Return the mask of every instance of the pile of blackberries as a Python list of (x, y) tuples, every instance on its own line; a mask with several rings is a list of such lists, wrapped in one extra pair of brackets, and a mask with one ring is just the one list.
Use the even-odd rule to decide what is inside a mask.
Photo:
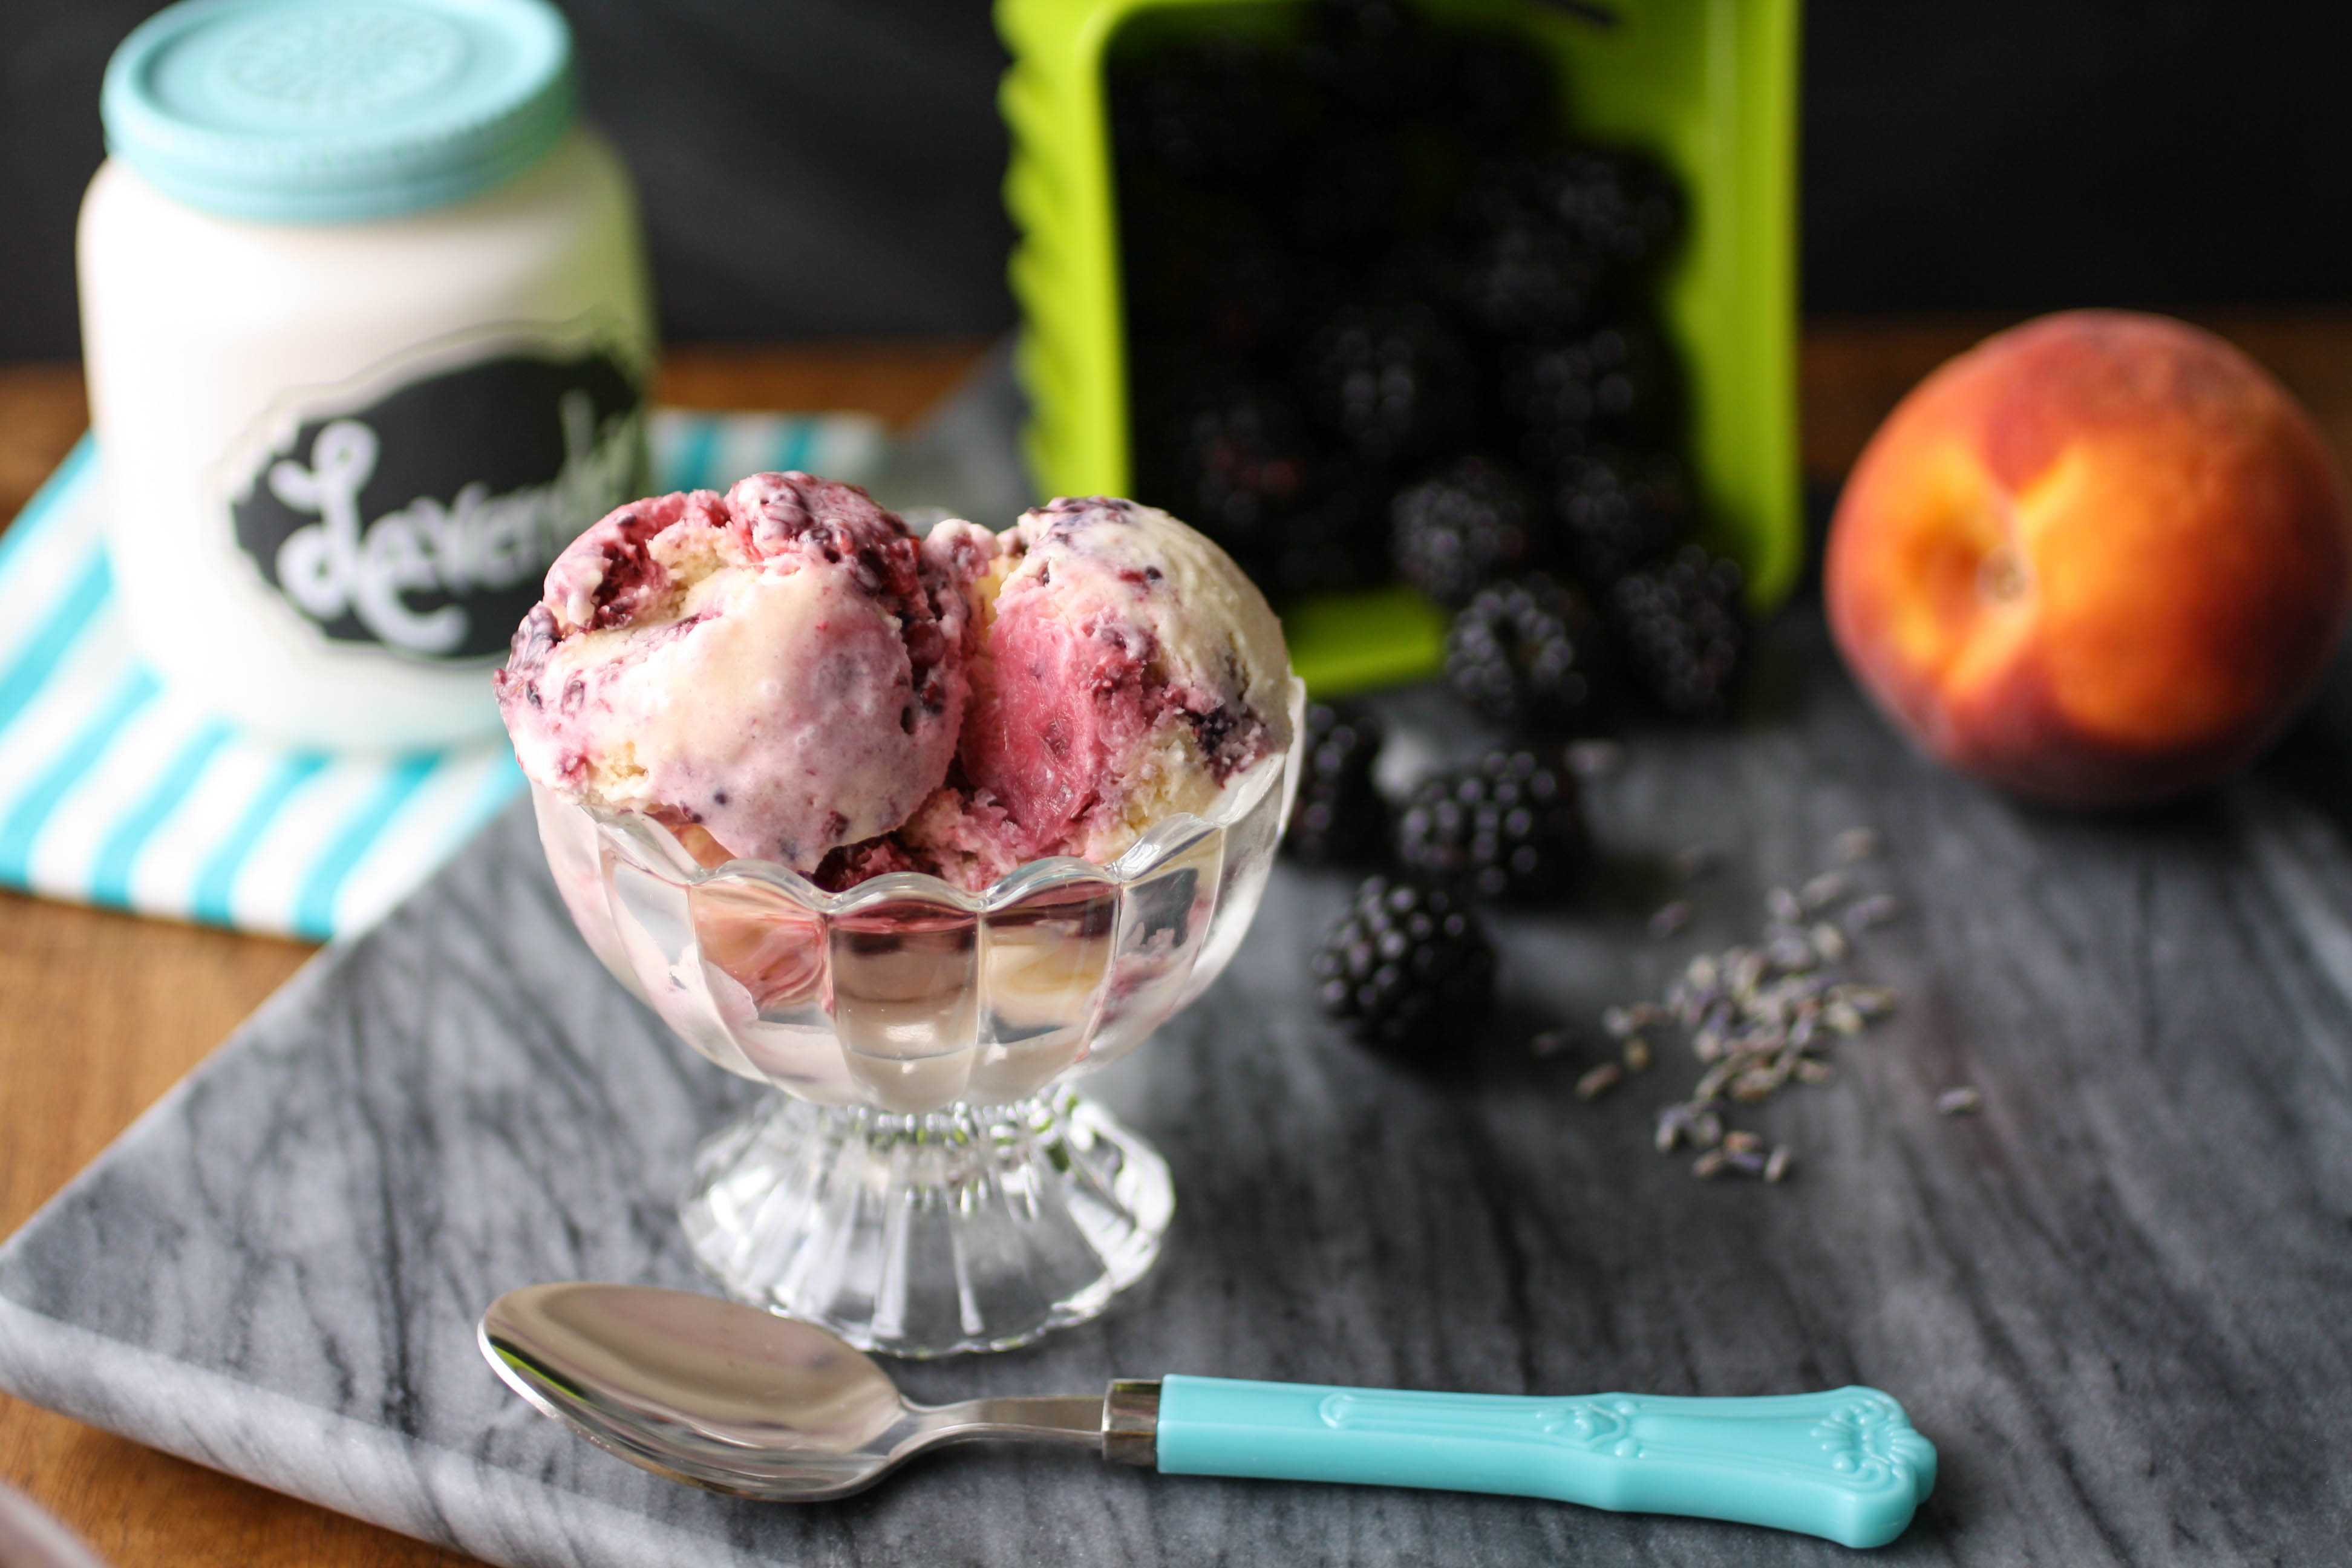
[(1513, 727), (1588, 725), (1625, 698), (1690, 717), (1722, 711), (1743, 646), (1736, 572), (1720, 562), (1685, 563), (1696, 517), (1682, 463), (1683, 401), (1675, 354), (1654, 321), (1654, 279), (1684, 229), (1684, 198), (1669, 174), (1640, 152), (1570, 139), (1557, 70), (1524, 35), (1433, 21), (1403, 0), (1315, 0), (1280, 37), (1226, 24), (1115, 48), (1108, 77), (1126, 294), (1135, 492), (1210, 532), (1276, 598), (1406, 580), (1456, 614), (1449, 674), (1469, 701)]
[(1725, 712), (1747, 641), (1738, 568), (1695, 545), (1679, 367), (1654, 314), (1656, 279), (1685, 229), (1684, 197), (1669, 174), (1641, 152), (1571, 139), (1557, 68), (1525, 35), (1437, 23), (1403, 0), (1318, 0), (1250, 14), (1273, 32), (1223, 22), (1179, 34), (1134, 33), (1114, 50), (1107, 79), (1119, 211), (1135, 492), (1215, 537), (1276, 599), (1405, 581), (1453, 613), (1446, 675), (1454, 693), (1505, 737), (1482, 762), (1422, 779), (1392, 803), (1374, 783), (1381, 726), (1365, 709), (1313, 708), (1286, 852), (1305, 861), (1374, 871), (1312, 960), (1324, 1009), (1366, 1043), (1426, 1060), (1476, 1026), (1492, 999), (1496, 955), (1479, 906), (1558, 902), (1576, 886), (1592, 853), (1563, 738), (1608, 727), (1629, 706), (1703, 719)]
[(1310, 961), (1318, 997), (1326, 1012), (1367, 1045), (1420, 1061), (1438, 1060), (1483, 1022), (1492, 1003), (1496, 951), (1476, 906), (1487, 900), (1537, 905), (1558, 902), (1574, 888), (1591, 855), (1576, 780), (1559, 746), (1524, 744), (1495, 750), (1473, 766), (1444, 771), (1422, 780), (1392, 813), (1373, 777), (1383, 736), (1379, 720), (1367, 710), (1318, 704), (1308, 709), (1301, 779), (1285, 849), (1309, 863), (1382, 867), (1360, 887), (1350, 910), (1325, 937)]

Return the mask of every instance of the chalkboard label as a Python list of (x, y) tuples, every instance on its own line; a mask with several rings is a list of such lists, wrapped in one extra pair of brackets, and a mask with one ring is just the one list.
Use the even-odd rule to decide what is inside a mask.
[(374, 645), (425, 662), (478, 662), (502, 656), (556, 554), (586, 526), (645, 489), (645, 429), (641, 396), (635, 380), (609, 355), (593, 353), (564, 360), (509, 354), (409, 382), (365, 406), (304, 420), (289, 448), (265, 458), (230, 506), (236, 543), (289, 605), (336, 643)]

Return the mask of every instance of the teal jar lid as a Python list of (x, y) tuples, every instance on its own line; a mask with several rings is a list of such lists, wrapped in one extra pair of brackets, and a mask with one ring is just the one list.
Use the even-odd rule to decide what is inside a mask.
[(183, 0), (138, 26), (112, 56), (104, 79), (100, 110), (109, 150), (163, 193), (211, 214), (271, 222), (325, 223), (385, 218), (454, 203), (509, 179), (540, 160), (569, 129), (575, 109), (570, 29), (546, 0)]

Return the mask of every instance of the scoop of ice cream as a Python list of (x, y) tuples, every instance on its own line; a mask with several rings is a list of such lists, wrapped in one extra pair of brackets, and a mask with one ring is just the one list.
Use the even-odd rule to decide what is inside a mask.
[(497, 680), (499, 700), (526, 774), (568, 798), (654, 816), (708, 858), (763, 858), (813, 874), (829, 853), (897, 829), (947, 777), (964, 716), (973, 639), (973, 586), (997, 551), (992, 537), (969, 523), (945, 523), (922, 541), (858, 489), (795, 473), (753, 475), (727, 491), (673, 494), (622, 507), (583, 533), (556, 560)]
[(911, 850), (964, 886), (982, 886), (1028, 859), (1063, 853), (1107, 862), (1156, 823), (1177, 813), (1206, 813), (1234, 773), (1290, 744), (1287, 657), (1279, 624), (1261, 594), (1221, 548), (1165, 512), (1120, 499), (1062, 499), (1030, 512), (997, 540), (1002, 558), (981, 593), (987, 623), (973, 667), (973, 694), (959, 754), (965, 786), (931, 800), (899, 836)]

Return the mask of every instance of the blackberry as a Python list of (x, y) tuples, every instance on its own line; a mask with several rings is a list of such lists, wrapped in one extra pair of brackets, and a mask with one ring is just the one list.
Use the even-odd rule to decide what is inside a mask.
[(1610, 601), (1612, 627), (1631, 680), (1662, 710), (1677, 717), (1711, 720), (1727, 715), (1733, 686), (1744, 665), (1748, 635), (1742, 599), (1742, 576), (1737, 563), (1710, 555), (1693, 543), (1667, 561), (1628, 575), (1616, 584)]
[(1611, 321), (1550, 343), (1518, 345), (1500, 355), (1497, 398), (1502, 417), (1518, 433), (1521, 458), (1536, 471), (1548, 471), (1565, 458), (1612, 439), (1661, 447), (1671, 442), (1679, 423), (1679, 395), (1673, 357), (1654, 331), (1630, 321)]
[(1312, 412), (1363, 461), (1377, 468), (1438, 455), (1465, 437), (1476, 418), (1475, 374), (1468, 354), (1458, 338), (1426, 306), (1407, 304), (1343, 306), (1326, 318), (1311, 339), (1301, 365), (1299, 383)]
[(1302, 421), (1287, 396), (1276, 389), (1234, 381), (1220, 383), (1204, 375), (1197, 386), (1175, 393), (1171, 405), (1147, 417), (1150, 437), (1140, 444), (1138, 490), (1154, 504), (1163, 504), (1219, 542), (1255, 576), (1262, 577), (1279, 553), (1288, 520), (1312, 496), (1317, 458)]
[(1374, 785), (1373, 772), (1385, 734), (1377, 717), (1363, 710), (1318, 704), (1308, 706), (1303, 771), (1283, 849), (1296, 858), (1312, 864), (1377, 864), (1384, 858), (1390, 831), (1388, 806)]
[(1574, 576), (1597, 595), (1607, 595), (1618, 581), (1637, 567), (1664, 554), (1686, 538), (1693, 523), (1693, 508), (1680, 463), (1664, 452), (1642, 456), (1605, 448), (1564, 458), (1556, 470), (1553, 502), (1564, 555)]
[(1309, 960), (1319, 1006), (1363, 1045), (1407, 1058), (1430, 1060), (1442, 1055), (1465, 1029), (1475, 1028), (1493, 1006), (1496, 952), (1476, 912), (1442, 885), (1376, 875), (1360, 885), (1347, 914), (1330, 931)]
[(1460, 609), (1485, 584), (1532, 563), (1543, 532), (1538, 510), (1524, 482), (1488, 459), (1474, 455), (1398, 493), (1390, 505), (1391, 555), (1399, 575), (1449, 609)]
[(1651, 160), (1623, 148), (1570, 148), (1554, 152), (1520, 165), (1521, 198), (1581, 241), (1608, 268), (1636, 270), (1664, 255), (1680, 235), (1684, 222), (1682, 195), (1672, 176)]
[(1606, 274), (1600, 258), (1579, 239), (1529, 211), (1498, 203), (1498, 210), (1484, 211), (1458, 226), (1441, 282), (1444, 299), (1456, 315), (1490, 341), (1509, 343), (1554, 336), (1571, 330), (1591, 312)]
[(1590, 846), (1573, 775), (1559, 763), (1529, 748), (1491, 752), (1475, 768), (1448, 772), (1423, 781), (1412, 793), (1398, 818), (1397, 851), (1403, 865), (1426, 874), (1454, 879), (1480, 897), (1531, 902), (1557, 901), (1589, 858)]
[(1446, 677), (1455, 694), (1482, 717), (1512, 731), (1564, 734), (1605, 714), (1611, 705), (1607, 640), (1599, 616), (1577, 590), (1539, 574), (1496, 584), (1479, 592), (1454, 618), (1446, 639)]
[(1507, 343), (1555, 339), (1577, 329), (1620, 280), (1664, 253), (1681, 230), (1681, 202), (1676, 186), (1653, 163), (1628, 153), (1576, 148), (1491, 160), (1472, 173), (1459, 201), (1454, 223), (1456, 259), (1448, 278), (1448, 295), (1455, 310), (1487, 337)]

